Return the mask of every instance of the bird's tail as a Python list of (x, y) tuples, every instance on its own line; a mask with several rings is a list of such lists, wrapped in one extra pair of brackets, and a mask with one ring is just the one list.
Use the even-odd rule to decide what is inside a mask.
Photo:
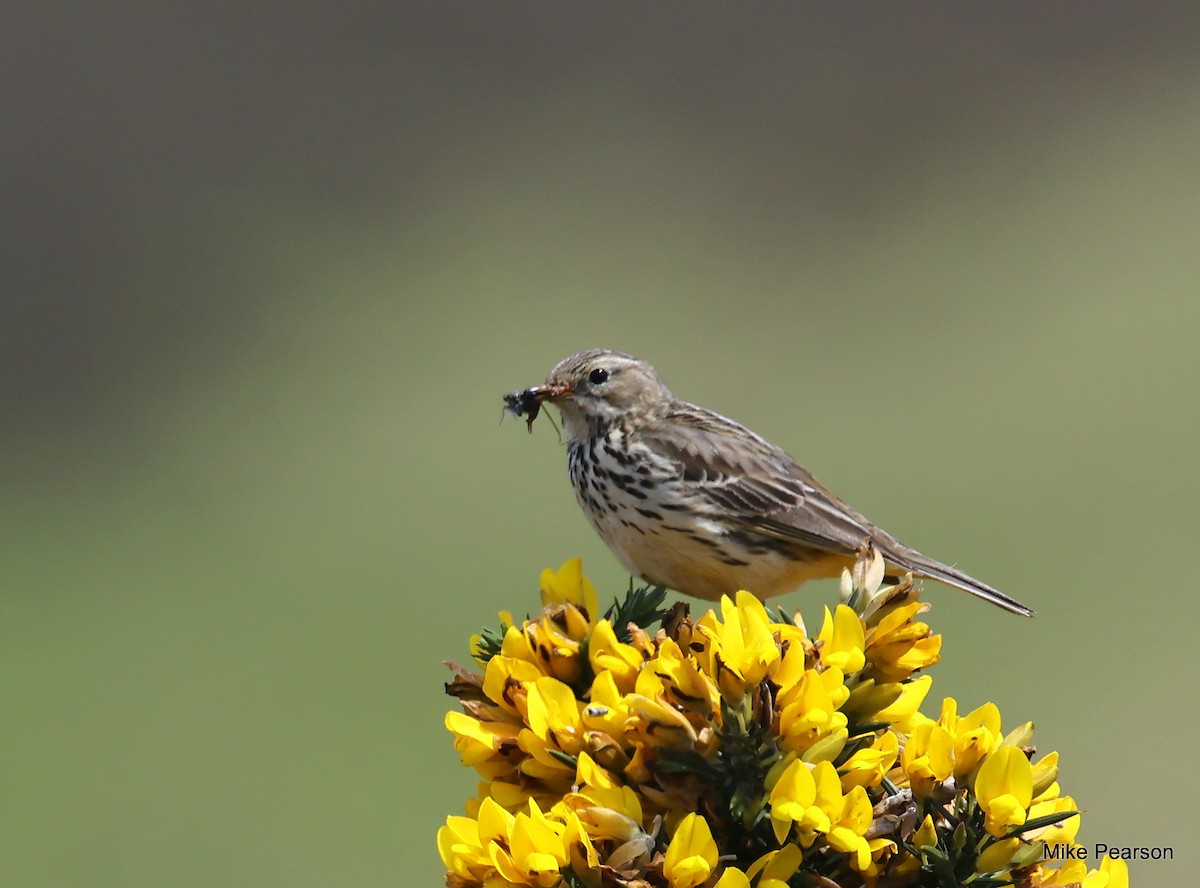
[(969, 593), (994, 604), (1010, 612), (1027, 617), (1035, 616), (1033, 610), (1015, 599), (949, 565), (937, 561), (907, 547), (903, 547), (903, 551), (894, 559), (885, 556), (885, 560), (892, 562), (903, 569), (912, 572), (914, 576), (932, 579)]

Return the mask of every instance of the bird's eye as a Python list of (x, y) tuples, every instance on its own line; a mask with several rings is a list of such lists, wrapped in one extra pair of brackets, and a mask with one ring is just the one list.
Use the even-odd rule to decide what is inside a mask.
[(609, 377), (609, 371), (603, 368), (596, 368), (591, 371), (588, 376), (589, 382), (595, 385), (600, 385), (606, 382)]

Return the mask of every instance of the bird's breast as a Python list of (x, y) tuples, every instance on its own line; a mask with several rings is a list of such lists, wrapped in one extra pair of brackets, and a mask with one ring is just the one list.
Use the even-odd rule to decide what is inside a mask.
[(714, 506), (683, 478), (676, 464), (628, 440), (619, 430), (570, 443), (568, 450), (570, 478), (579, 503), (590, 522), (627, 571), (646, 580), (701, 598), (714, 599), (744, 588), (763, 598), (790, 591), (811, 577), (836, 575), (842, 567), (819, 552), (792, 547), (770, 546), (731, 529)]

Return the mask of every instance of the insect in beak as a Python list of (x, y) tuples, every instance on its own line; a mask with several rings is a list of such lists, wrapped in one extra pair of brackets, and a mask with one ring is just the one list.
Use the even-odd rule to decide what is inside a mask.
[(546, 401), (552, 401), (571, 393), (572, 387), (565, 383), (548, 383), (503, 395), (505, 409), (517, 417), (525, 417), (528, 431), (532, 433), (532, 425), (538, 416), (542, 405)]

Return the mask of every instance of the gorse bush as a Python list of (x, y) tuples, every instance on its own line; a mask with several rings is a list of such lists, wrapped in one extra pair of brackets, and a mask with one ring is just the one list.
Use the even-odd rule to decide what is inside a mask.
[(925, 670), (939, 662), (941, 640), (921, 618), (928, 610), (909, 579), (885, 586), (883, 560), (868, 550), (842, 579), (842, 604), (825, 612), (818, 632), (810, 633), (800, 617), (772, 611), (745, 591), (694, 619), (684, 603), (664, 610), (662, 589), (632, 589), (601, 618), (596, 592), (576, 559), (541, 575), (541, 614), (518, 623), (502, 613), (502, 630), (474, 637), (471, 652), (482, 672), (456, 667), (447, 690), (462, 706), (445, 717), (461, 760), (482, 778), (465, 816), (449, 816), (437, 839), (450, 888), (525, 886), (630, 886), (634, 888), (742, 888), (1001, 885), (1127, 888), (1126, 864), (1107, 859), (1091, 872), (1080, 860), (1046, 860), (1047, 849), (1073, 849), (1079, 821), (1074, 800), (1059, 790), (1057, 753), (1036, 756), (1029, 722), (1003, 733), (998, 708), (989, 702), (961, 716), (955, 699), (945, 698), (935, 719), (919, 712), (933, 685)]

